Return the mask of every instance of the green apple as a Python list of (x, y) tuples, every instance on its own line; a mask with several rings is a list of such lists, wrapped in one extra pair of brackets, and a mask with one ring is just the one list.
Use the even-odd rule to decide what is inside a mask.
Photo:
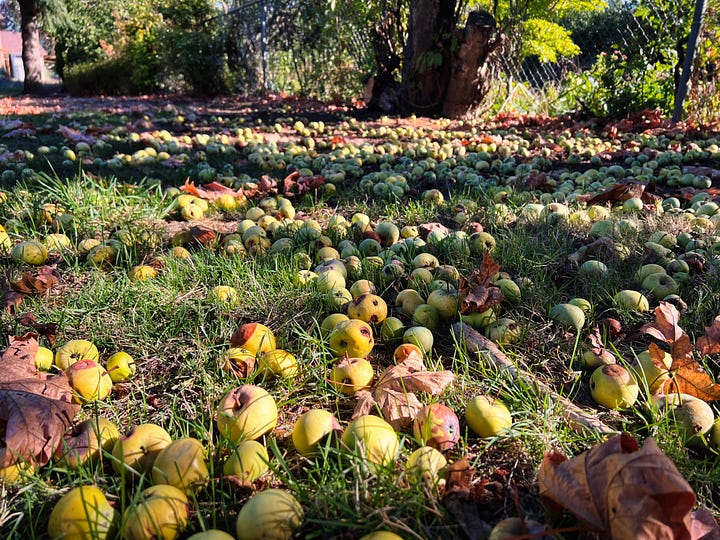
[(643, 289), (647, 289), (653, 297), (661, 299), (669, 295), (675, 294), (678, 290), (679, 287), (676, 281), (671, 277), (663, 272), (651, 274), (644, 279), (641, 285)]
[(666, 381), (670, 378), (670, 374), (669, 370), (672, 364), (673, 359), (669, 352), (662, 351), (663, 355), (662, 362), (666, 369), (662, 369), (653, 362), (649, 350), (645, 350), (638, 354), (636, 359), (630, 365), (631, 371), (638, 381), (644, 381), (650, 391), (651, 395), (657, 393), (663, 386)]
[(484, 232), (478, 232), (471, 234), (469, 239), (471, 252), (476, 255), (494, 251), (496, 244), (495, 238), (489, 233), (482, 231)]
[(579, 273), (584, 276), (595, 278), (600, 278), (606, 275), (608, 271), (607, 267), (602, 261), (594, 260), (587, 260), (580, 265), (579, 269)]
[(384, 341), (389, 342), (396, 340), (401, 339), (405, 330), (405, 325), (399, 318), (390, 316), (386, 318), (382, 323), (380, 329), (380, 333)]
[(400, 236), (400, 230), (395, 224), (389, 221), (381, 221), (375, 228), (375, 233), (379, 236), (383, 246), (390, 246), (399, 240)]
[(507, 432), (512, 426), (512, 417), (510, 412), (506, 405), (500, 401), (492, 397), (484, 395), (478, 395), (467, 402), (465, 415), (466, 421), (471, 430), (476, 434), (483, 438), (500, 436)]
[(618, 292), (613, 298), (613, 302), (615, 306), (622, 310), (642, 312), (646, 312), (649, 311), (649, 302), (643, 294), (634, 290), (625, 289)]
[(349, 289), (354, 299), (366, 293), (372, 294), (376, 294), (376, 288), (372, 281), (365, 279), (361, 279), (352, 283)]
[(413, 324), (417, 326), (423, 326), (431, 330), (437, 330), (440, 320), (440, 316), (437, 308), (429, 304), (420, 304), (413, 313), (412, 320)]
[(425, 298), (416, 290), (411, 288), (400, 290), (395, 301), (395, 306), (401, 308), (401, 312), (410, 318), (418, 306), (425, 303)]
[(522, 334), (522, 330), (519, 324), (511, 318), (500, 318), (485, 327), (485, 334), (488, 338), (497, 343), (505, 345), (512, 343), (518, 340)]
[(642, 266), (638, 269), (635, 275), (635, 280), (637, 284), (642, 285), (643, 281), (650, 275), (659, 273), (662, 274), (666, 274), (666, 271), (664, 267), (658, 264), (650, 263)]
[(429, 328), (421, 326), (412, 326), (405, 331), (403, 335), (403, 342), (407, 344), (413, 344), (417, 346), (426, 354), (431, 352), (434, 341), (434, 337), (432, 332)]
[(343, 287), (344, 288), (335, 288), (326, 292), (324, 298), (325, 304), (328, 308), (328, 309), (340, 312), (345, 309), (348, 304), (352, 301), (352, 295), (349, 290)]
[(106, 368), (113, 383), (123, 382), (131, 378), (135, 374), (136, 368), (136, 364), (133, 358), (126, 352), (121, 351), (113, 354), (106, 360)]
[(483, 332), (485, 328), (497, 320), (497, 316), (495, 311), (492, 307), (482, 312), (472, 312), (465, 315), (461, 315), (461, 320), (475, 329)]
[[(457, 316), (460, 300), (458, 291), (447, 289), (438, 289), (431, 292), (427, 299), (427, 304), (435, 308), (440, 318), (444, 320), (451, 320)], [(432, 327), (420, 321), (416, 321), (422, 325), (427, 326), (432, 329)], [(413, 318), (415, 321), (415, 312), (413, 312)]]
[(612, 409), (625, 409), (633, 406), (639, 395), (639, 387), (634, 378), (627, 369), (620, 365), (614, 364), (597, 367), (592, 374), (590, 380), (590, 388), (591, 394), (595, 402), (602, 406)]
[(561, 303), (552, 307), (549, 313), (550, 318), (557, 322), (574, 328), (579, 331), (585, 325), (585, 313), (581, 308), (575, 305), (567, 303)]
[(514, 280), (506, 278), (502, 278), (494, 282), (495, 285), (499, 287), (506, 301), (513, 305), (519, 304), (522, 296), (520, 288)]
[(413, 261), (413, 265), (415, 269), (423, 268), (429, 270), (434, 270), (439, 264), (437, 257), (430, 253), (424, 252), (425, 253), (420, 253), (414, 257)]

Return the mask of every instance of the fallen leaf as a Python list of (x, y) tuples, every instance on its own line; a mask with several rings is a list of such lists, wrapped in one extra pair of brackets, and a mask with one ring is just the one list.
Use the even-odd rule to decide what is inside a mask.
[(450, 232), (448, 228), (440, 223), (436, 222), (432, 222), (419, 225), (418, 228), (421, 238), (426, 239), (431, 232), (436, 230), (444, 233), (448, 233)]
[(51, 266), (44, 266), (34, 275), (29, 272), (25, 272), (19, 280), (11, 283), (11, 288), (18, 293), (29, 294), (41, 294), (45, 293), (58, 284), (59, 280), (59, 275), (55, 267)]
[(38, 323), (34, 314), (29, 312), (21, 315), (16, 319), (19, 324), (33, 329), (33, 331), (39, 335), (47, 338), (51, 345), (55, 345), (58, 326), (56, 323)]
[[(720, 400), (720, 384), (714, 383), (699, 363), (693, 358), (693, 348), (688, 335), (678, 325), (680, 315), (675, 306), (667, 302), (661, 301), (655, 311), (656, 321), (643, 326), (642, 331), (670, 345), (670, 353), (673, 359), (669, 369), (670, 377), (663, 385), (662, 391), (666, 393), (680, 392), (692, 395), (706, 401)], [(662, 369), (666, 369), (662, 359), (664, 354), (656, 344), (651, 344), (650, 348), (652, 361)]]
[(449, 465), (446, 469), (446, 479), (445, 490), (442, 501), (447, 510), (454, 516), (461, 525), (468, 538), (472, 540), (478, 540), (482, 538), (487, 538), (490, 528), (489, 524), (481, 518), (479, 506), (471, 491), (471, 486), (475, 473), (475, 469), (471, 467), (467, 459), (463, 457)]
[(720, 353), (720, 316), (717, 316), (710, 327), (705, 327), (705, 334), (698, 339), (695, 344), (695, 348), (703, 355)]
[(555, 453), (548, 454), (541, 463), (538, 474), (541, 497), (568, 510), (604, 537), (620, 540), (695, 539), (692, 531), (698, 528), (693, 522), (692, 511), (696, 498), (692, 489), (669, 458), (665, 456), (652, 439), (647, 439), (642, 449), (638, 449), (637, 441), (628, 434), (621, 434), (569, 460), (563, 459)]
[(305, 176), (301, 176), (298, 171), (294, 171), (284, 179), (282, 184), (283, 190), (283, 194), (288, 197), (292, 197), (296, 195), (300, 195), (304, 193), (318, 189), (324, 184), (325, 180), (324, 176), (320, 175)]
[(46, 374), (37, 372), (34, 366), (34, 360), (38, 345), (33, 335), (19, 338), (11, 338), (11, 344), (0, 356), (0, 425), (4, 426), (0, 448), (0, 468), (22, 461), (29, 462), (42, 466), (51, 459), (64, 434), (71, 425), (75, 415), (80, 411), (80, 406), (71, 403), (72, 393), (68, 380), (64, 373), (47, 378)]
[(7, 311), (12, 313), (21, 305), (26, 295), (12, 291), (6, 291), (2, 298), (3, 308)]
[(440, 394), (455, 378), (455, 374), (451, 371), (427, 371), (421, 357), (418, 353), (411, 353), (404, 361), (387, 369), (370, 390), (359, 391), (356, 395), (358, 399), (353, 415), (354, 418), (368, 414), (375, 408), (379, 408), (385, 420), (396, 429), (406, 426), (412, 421), (423, 405), (417, 397), (414, 392), (424, 392), (434, 395)]
[(605, 191), (588, 199), (586, 202), (588, 206), (603, 204), (607, 202), (615, 203), (622, 202), (631, 198), (640, 198), (645, 190), (646, 185), (635, 182), (625, 182), (612, 185)]
[(503, 301), (504, 297), (499, 287), (491, 282), (501, 267), (495, 262), (490, 254), (486, 252), (480, 267), (475, 269), (471, 275), (467, 278), (461, 276), (459, 290), (461, 298), (460, 312), (464, 315), (475, 312), (481, 313), (499, 304)]
[(600, 330), (598, 325), (594, 325), (591, 330), (588, 337), (591, 345), (591, 352), (598, 357), (602, 359), (605, 363), (612, 364), (616, 363), (616, 357), (607, 349), (604, 346)]

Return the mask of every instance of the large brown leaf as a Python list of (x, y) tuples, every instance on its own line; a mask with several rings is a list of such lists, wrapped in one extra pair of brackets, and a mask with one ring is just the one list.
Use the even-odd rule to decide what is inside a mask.
[(71, 403), (72, 392), (65, 373), (47, 378), (46, 374), (37, 372), (34, 365), (34, 359), (38, 345), (34, 337), (11, 338), (11, 344), (0, 356), (0, 425), (4, 428), (0, 433), (0, 468), (22, 461), (31, 462), (41, 466), (49, 461), (81, 406)]
[(599, 533), (601, 537), (617, 540), (696, 540), (712, 532), (711, 526), (693, 518), (692, 511), (696, 498), (692, 489), (669, 458), (665, 456), (652, 439), (647, 439), (642, 449), (629, 434), (621, 434), (569, 460), (557, 453), (547, 454), (540, 466), (538, 476), (541, 497), (568, 510)]
[(11, 283), (11, 288), (18, 293), (27, 294), (43, 294), (58, 284), (59, 274), (54, 266), (44, 266), (38, 270), (35, 275), (29, 272), (25, 272), (19, 280)]
[(450, 371), (427, 371), (420, 355), (412, 352), (404, 361), (386, 370), (378, 380), (374, 387), (369, 390), (356, 393), (358, 400), (353, 415), (353, 419), (370, 413), (378, 407), (385, 419), (396, 429), (406, 426), (412, 421), (423, 405), (417, 397), (414, 392), (424, 392), (434, 395), (440, 394), (455, 378), (455, 374)]
[[(699, 363), (693, 358), (693, 348), (688, 336), (678, 325), (680, 315), (675, 306), (667, 302), (661, 301), (655, 312), (656, 319), (654, 323), (647, 324), (643, 327), (643, 331), (670, 345), (670, 353), (673, 359), (669, 369), (670, 377), (663, 385), (663, 392), (668, 393), (679, 392), (689, 394), (704, 400), (709, 401), (720, 399), (720, 384), (714, 383)], [(663, 370), (667, 369), (663, 361), (664, 353), (653, 343), (650, 348), (652, 361)]]

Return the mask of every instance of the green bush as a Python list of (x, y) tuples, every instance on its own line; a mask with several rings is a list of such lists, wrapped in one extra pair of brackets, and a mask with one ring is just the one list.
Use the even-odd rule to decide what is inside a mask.
[(107, 59), (77, 64), (65, 68), (64, 83), (65, 87), (70, 94), (76, 96), (99, 95), (118, 95), (143, 93), (133, 84), (133, 67), (127, 60), (121, 57), (113, 57)]

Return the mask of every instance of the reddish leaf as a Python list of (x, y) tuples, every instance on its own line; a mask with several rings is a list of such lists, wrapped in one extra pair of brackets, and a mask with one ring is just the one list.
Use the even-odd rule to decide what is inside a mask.
[(604, 346), (599, 326), (595, 325), (592, 328), (588, 337), (591, 345), (591, 352), (600, 358), (602, 358), (605, 363), (612, 364), (616, 363), (616, 357), (607, 349)]
[(669, 344), (670, 346), (670, 352), (674, 361), (681, 361), (683, 362), (692, 360), (692, 346), (689, 337), (678, 325), (680, 314), (675, 306), (669, 302), (661, 301), (655, 309), (655, 313), (656, 319), (654, 323), (649, 323), (642, 327), (641, 331)]
[(500, 289), (491, 282), (501, 267), (493, 260), (491, 255), (486, 252), (480, 267), (475, 269), (468, 279), (461, 277), (460, 282), (460, 292), (461, 300), (460, 313), (465, 314), (476, 312), (480, 313), (502, 302), (504, 298)]
[(25, 272), (22, 276), (20, 280), (11, 283), (11, 288), (18, 293), (31, 294), (41, 294), (46, 292), (58, 284), (59, 275), (54, 267), (48, 266), (44, 266), (34, 275), (29, 272)]
[[(663, 538), (688, 539), (700, 538), (691, 532), (699, 528), (693, 521), (692, 510), (696, 499), (691, 487), (680, 474), (671, 460), (665, 456), (652, 439), (647, 439), (642, 449), (637, 450), (637, 444), (629, 435), (617, 436), (571, 459), (562, 462), (548, 455), (541, 464), (538, 475), (541, 496), (565, 508), (596, 530), (601, 536), (621, 540), (647, 540)], [(701, 527), (703, 534), (708, 532), (707, 527)]]
[(320, 175), (310, 176), (300, 176), (299, 171), (294, 171), (283, 180), (283, 193), (289, 197), (318, 189), (324, 184), (325, 180), (324, 176)]
[(720, 316), (717, 316), (710, 327), (705, 327), (706, 333), (697, 340), (694, 347), (703, 355), (720, 353)]
[(450, 233), (449, 229), (440, 223), (436, 222), (430, 222), (432, 223), (427, 223), (419, 225), (418, 229), (419, 229), (420, 236), (425, 240), (429, 234), (433, 231), (437, 230), (446, 233)]
[(691, 358), (682, 360), (674, 360), (670, 368), (671, 378), (664, 383), (663, 388), (663, 392), (667, 394), (680, 392), (694, 396), (706, 401), (720, 400), (720, 384), (714, 383), (710, 377), (698, 362)]
[(610, 202), (612, 203), (623, 202), (628, 199), (642, 196), (646, 186), (636, 182), (626, 182), (612, 185), (605, 191), (587, 200), (587, 205), (590, 206)]

